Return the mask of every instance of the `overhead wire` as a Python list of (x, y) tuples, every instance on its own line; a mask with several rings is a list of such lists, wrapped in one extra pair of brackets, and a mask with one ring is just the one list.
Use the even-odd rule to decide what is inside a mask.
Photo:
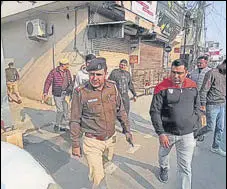
[[(213, 18), (212, 16), (211, 18), (213, 19), (211, 20), (210, 17), (208, 17), (206, 17), (210, 19), (209, 20), (213, 22), (215, 24), (217, 29), (221, 35), (222, 38), (225, 38), (221, 30), (217, 24), (216, 23), (216, 22)], [(219, 35), (218, 34), (218, 36), (219, 36)]]
[(213, 13), (222, 18), (225, 20), (227, 19), (223, 16), (223, 15), (219, 13), (215, 7), (213, 5), (212, 9)]

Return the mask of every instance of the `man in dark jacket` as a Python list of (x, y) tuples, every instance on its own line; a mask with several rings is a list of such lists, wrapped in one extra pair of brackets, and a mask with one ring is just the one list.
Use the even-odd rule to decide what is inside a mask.
[(127, 60), (123, 59), (120, 61), (119, 68), (120, 69), (114, 69), (111, 73), (109, 77), (109, 79), (115, 81), (118, 89), (122, 97), (123, 102), (125, 109), (127, 113), (128, 114), (129, 114), (130, 108), (130, 101), (128, 93), (129, 89), (133, 95), (133, 98), (135, 102), (136, 100), (136, 95), (137, 97), (132, 81), (130, 73), (127, 71), (126, 71), (125, 67), (127, 67)]
[(176, 60), (172, 62), (170, 78), (165, 79), (159, 84), (155, 87), (154, 94), (150, 109), (150, 114), (152, 122), (156, 132), (159, 136), (160, 143), (159, 152), (159, 157), (160, 173), (159, 178), (161, 182), (167, 182), (168, 178), (169, 160), (168, 161), (169, 154), (174, 144), (176, 147), (178, 170), (177, 189), (191, 189), (191, 163), (194, 149), (196, 142), (194, 138), (193, 133), (196, 129), (200, 123), (200, 103), (199, 96), (196, 83), (190, 79), (186, 77), (187, 73), (186, 62), (183, 60)]
[[(119, 92), (121, 95), (126, 112), (129, 116), (130, 106), (130, 101), (128, 93), (129, 89), (133, 95), (133, 99), (135, 103), (137, 95), (136, 93), (132, 81), (131, 76), (129, 72), (127, 71), (126, 70), (127, 64), (128, 64), (126, 59), (122, 59), (120, 62), (119, 67), (119, 69), (114, 69), (111, 73), (108, 79), (116, 82), (117, 89), (118, 87)], [(123, 133), (125, 133), (124, 129), (123, 128)]]
[(226, 60), (224, 60), (222, 64), (206, 73), (203, 84), (201, 88), (200, 93), (201, 109), (206, 112), (207, 125), (208, 126), (203, 129), (207, 129), (210, 131), (214, 131), (215, 129), (213, 143), (211, 149), (211, 151), (225, 157), (226, 156), (226, 152), (221, 149), (221, 145), (222, 141), (223, 141), (222, 136), (224, 130), (225, 122), (226, 97)]
[(56, 125), (54, 126), (54, 130), (57, 131), (60, 129), (60, 131), (64, 131), (67, 129), (62, 125), (63, 117), (68, 122), (69, 118), (68, 104), (65, 98), (66, 96), (70, 95), (71, 90), (70, 92), (69, 90), (72, 85), (72, 79), (70, 71), (68, 70), (69, 64), (69, 63), (68, 59), (63, 59), (59, 61), (59, 65), (58, 67), (51, 70), (46, 79), (44, 86), (43, 95), (43, 99), (46, 100), (49, 89), (52, 84), (52, 94), (54, 97), (55, 104), (57, 109), (56, 120)]
[(198, 90), (199, 91), (200, 91), (204, 78), (205, 75), (211, 68), (208, 67), (208, 56), (200, 56), (199, 58), (198, 56), (197, 63), (197, 69), (193, 70), (189, 75), (189, 78), (196, 82)]

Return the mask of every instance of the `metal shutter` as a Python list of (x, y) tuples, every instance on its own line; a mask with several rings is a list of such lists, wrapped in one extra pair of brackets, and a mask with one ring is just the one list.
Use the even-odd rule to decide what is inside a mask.
[(92, 48), (98, 55), (98, 51), (109, 51), (123, 53), (129, 54), (129, 41), (124, 38), (125, 39), (111, 38), (104, 38), (100, 39), (92, 39)]

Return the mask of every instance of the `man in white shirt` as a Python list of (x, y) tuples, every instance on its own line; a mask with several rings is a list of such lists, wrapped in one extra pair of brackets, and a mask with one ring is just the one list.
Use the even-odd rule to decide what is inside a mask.
[(87, 71), (86, 70), (87, 66), (88, 66), (92, 59), (96, 58), (96, 56), (92, 54), (88, 54), (85, 58), (85, 64), (82, 65), (75, 78), (75, 80), (73, 90), (80, 85), (81, 85), (88, 81), (89, 80), (89, 76)]

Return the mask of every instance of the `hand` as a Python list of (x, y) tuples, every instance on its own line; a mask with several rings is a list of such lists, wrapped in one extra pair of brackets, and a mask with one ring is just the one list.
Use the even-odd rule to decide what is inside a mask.
[(136, 102), (137, 97), (135, 95), (133, 98), (134, 103), (135, 102)]
[(161, 145), (165, 148), (169, 148), (169, 141), (168, 137), (164, 134), (160, 134), (162, 135), (159, 135), (159, 140)]
[(42, 97), (42, 102), (46, 102), (47, 98), (47, 94), (43, 94)]
[(133, 145), (133, 143), (132, 134), (128, 132), (126, 132), (125, 135), (126, 137), (126, 141)]
[(205, 112), (206, 110), (206, 106), (202, 106), (201, 105), (200, 110)]
[(77, 159), (81, 157), (80, 147), (75, 147), (77, 148), (72, 148), (72, 157), (75, 159)]

